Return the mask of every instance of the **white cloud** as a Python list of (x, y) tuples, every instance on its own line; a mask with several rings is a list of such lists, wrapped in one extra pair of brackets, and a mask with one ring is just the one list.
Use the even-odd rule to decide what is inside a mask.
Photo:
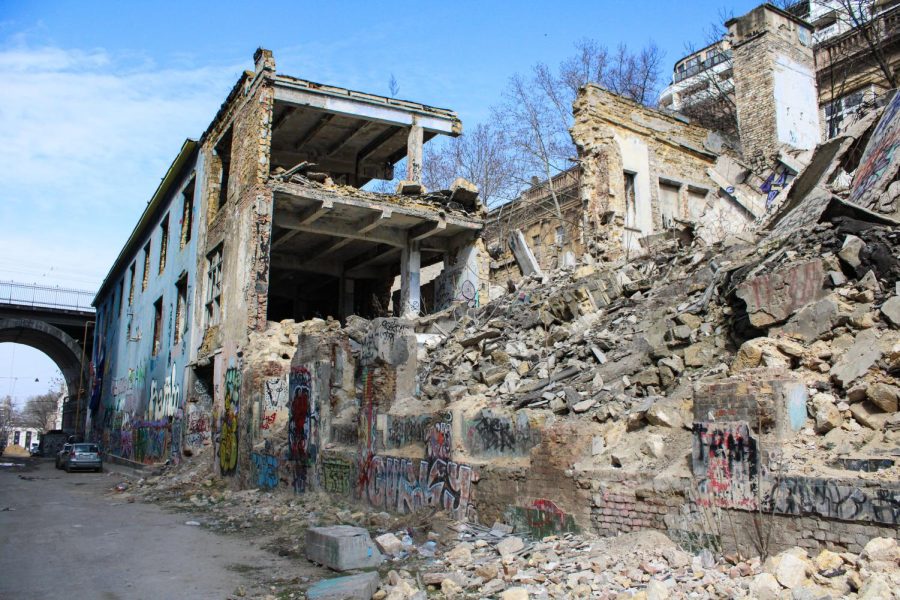
[(200, 136), (244, 66), (240, 64), (211, 66), (207, 65), (160, 69), (141, 57), (117, 58), (101, 49), (87, 50), (29, 46), (19, 38), (14, 47), (0, 48), (0, 145), (0, 280), (47, 281), (96, 289), (185, 138)]

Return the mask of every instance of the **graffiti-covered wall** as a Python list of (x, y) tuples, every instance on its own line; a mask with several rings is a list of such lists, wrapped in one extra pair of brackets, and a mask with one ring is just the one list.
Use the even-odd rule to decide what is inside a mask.
[(186, 443), (197, 448), (209, 439), (208, 415), (196, 401), (209, 402), (209, 391), (185, 389), (185, 371), (190, 351), (190, 323), (197, 281), (195, 247), (197, 206), (193, 203), (195, 172), (200, 169), (194, 143), (186, 143), (117, 262), (110, 272), (95, 301), (97, 311), (90, 397), (89, 433), (109, 454), (142, 463), (156, 463), (180, 460)]

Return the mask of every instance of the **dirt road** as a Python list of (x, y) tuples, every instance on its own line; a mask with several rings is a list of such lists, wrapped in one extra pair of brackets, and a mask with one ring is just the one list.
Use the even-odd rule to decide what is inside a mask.
[(28, 598), (91, 598), (111, 600), (126, 599), (217, 599), (243, 597), (291, 597), (285, 591), (299, 575), (316, 575), (318, 570), (305, 560), (284, 559), (259, 548), (252, 539), (220, 535), (193, 524), (191, 515), (167, 513), (153, 504), (124, 502), (109, 490), (123, 477), (108, 468), (105, 473), (67, 473), (55, 469), (51, 459), (1, 457), (0, 462), (0, 600)]

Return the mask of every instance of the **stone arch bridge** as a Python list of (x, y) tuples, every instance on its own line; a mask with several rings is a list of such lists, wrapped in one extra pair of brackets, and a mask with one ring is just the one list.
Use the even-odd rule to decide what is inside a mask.
[(95, 312), (91, 305), (93, 293), (84, 291), (47, 286), (23, 284), (12, 282), (0, 282), (0, 342), (11, 342), (30, 346), (45, 353), (59, 368), (67, 385), (69, 397), (64, 404), (63, 415), (63, 429), (79, 433), (83, 433), (89, 390), (89, 375), (88, 367), (92, 356), (93, 332)]

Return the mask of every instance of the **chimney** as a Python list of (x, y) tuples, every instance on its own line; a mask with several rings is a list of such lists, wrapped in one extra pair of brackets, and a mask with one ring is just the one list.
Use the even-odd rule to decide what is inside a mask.
[(741, 17), (732, 19), (725, 23), (733, 53), (733, 77), (739, 134), (744, 158), (758, 174), (772, 169), (780, 148), (813, 149), (820, 140), (820, 131), (816, 81), (812, 44), (812, 25), (770, 4), (764, 4)]

